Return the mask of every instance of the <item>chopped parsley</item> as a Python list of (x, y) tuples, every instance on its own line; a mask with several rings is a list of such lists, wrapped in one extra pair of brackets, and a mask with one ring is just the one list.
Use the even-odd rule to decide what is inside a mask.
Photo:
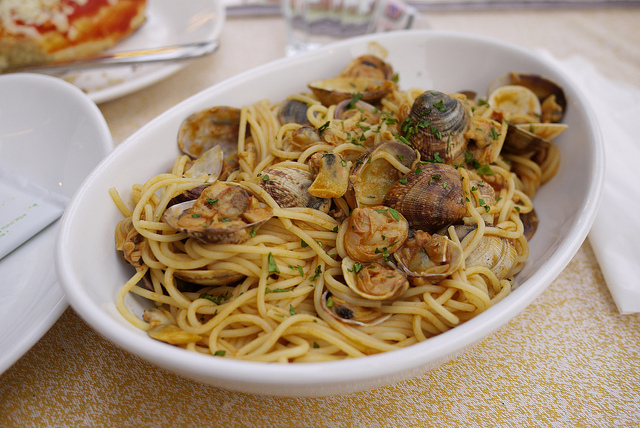
[(278, 268), (272, 253), (270, 252), (268, 255), (268, 272), (271, 273), (275, 273), (279, 274), (281, 272)]

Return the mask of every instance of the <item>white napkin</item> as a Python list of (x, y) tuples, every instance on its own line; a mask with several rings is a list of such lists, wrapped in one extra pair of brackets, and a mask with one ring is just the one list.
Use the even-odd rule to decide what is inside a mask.
[(539, 54), (556, 64), (568, 74), (579, 87), (588, 100), (599, 121), (604, 141), (605, 151), (605, 180), (600, 208), (588, 237), (600, 266), (607, 284), (620, 313), (627, 314), (640, 312), (640, 182), (638, 173), (640, 166), (640, 89), (613, 81), (600, 75), (589, 62), (580, 57), (574, 56), (564, 60), (553, 59), (548, 52), (544, 51)]

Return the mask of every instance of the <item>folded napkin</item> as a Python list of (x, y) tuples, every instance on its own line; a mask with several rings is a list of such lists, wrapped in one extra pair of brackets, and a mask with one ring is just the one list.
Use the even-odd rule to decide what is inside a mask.
[(63, 213), (68, 202), (67, 198), (54, 192), (49, 191), (34, 184), (14, 173), (0, 167), (0, 260), (59, 218)]
[(605, 180), (600, 208), (588, 237), (600, 266), (606, 282), (619, 311), (624, 314), (640, 313), (640, 184), (637, 173), (640, 166), (640, 134), (637, 129), (640, 118), (640, 89), (613, 81), (600, 75), (589, 62), (580, 57), (574, 56), (564, 60), (554, 59), (544, 50), (540, 54), (563, 69), (579, 87), (588, 100), (599, 122), (604, 141), (605, 151)]

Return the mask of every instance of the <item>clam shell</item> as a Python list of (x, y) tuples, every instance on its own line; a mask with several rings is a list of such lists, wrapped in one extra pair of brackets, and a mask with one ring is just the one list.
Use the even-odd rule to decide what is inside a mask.
[(554, 96), (556, 103), (561, 107), (562, 111), (560, 116), (556, 117), (554, 121), (560, 121), (567, 107), (567, 102), (565, 94), (562, 88), (556, 83), (546, 78), (539, 75), (526, 73), (510, 72), (495, 79), (488, 87), (487, 94), (490, 94), (498, 88), (507, 85), (518, 85), (526, 87), (535, 93), (540, 102), (543, 102), (551, 96)]
[(471, 111), (469, 106), (464, 102), (456, 98), (441, 92), (431, 90), (425, 92), (416, 98), (407, 117), (401, 127), (401, 133), (420, 154), (422, 160), (433, 160), (437, 156), (447, 162), (454, 159), (465, 151), (467, 144), (467, 140), (464, 136), (471, 124)]
[(511, 240), (496, 236), (489, 236), (485, 235), (480, 241), (475, 249), (469, 255), (465, 260), (466, 267), (481, 266), (488, 268), (495, 274), (498, 279), (502, 279), (506, 278), (517, 263), (517, 252), (514, 244)]
[(392, 80), (394, 72), (392, 67), (390, 64), (379, 57), (374, 55), (362, 55), (351, 61), (340, 74), (340, 76), (359, 77), (366, 77), (385, 80)]
[[(486, 267), (494, 273), (498, 279), (505, 279), (517, 264), (517, 251), (513, 240), (486, 233), (480, 240), (478, 244), (468, 256), (465, 260), (465, 266), (468, 268), (476, 266)], [(470, 233), (476, 229), (474, 225), (455, 226), (456, 234), (461, 241)], [(487, 227), (489, 232), (493, 227)]]
[(327, 290), (322, 294), (321, 303), (321, 307), (325, 312), (337, 320), (346, 324), (357, 326), (374, 326), (379, 324), (391, 317), (391, 314), (385, 314), (372, 307), (364, 307), (347, 302), (335, 296), (331, 296)]
[(281, 125), (292, 123), (297, 123), (302, 125), (306, 125), (310, 124), (307, 115), (308, 105), (304, 102), (294, 99), (284, 101), (281, 105), (278, 112), (278, 118)]
[(380, 205), (391, 186), (404, 175), (390, 162), (386, 158), (390, 157), (398, 161), (407, 168), (411, 168), (417, 159), (416, 151), (407, 145), (399, 142), (383, 142), (370, 149), (353, 164), (350, 176), (349, 190), (346, 196), (349, 203), (353, 208), (363, 206)]
[(215, 145), (210, 149), (203, 153), (200, 157), (196, 159), (190, 167), (184, 172), (184, 176), (190, 178), (195, 178), (200, 177), (206, 174), (208, 177), (207, 181), (212, 182), (218, 179), (222, 171), (224, 162), (224, 155), (223, 150), (220, 145)]
[(461, 247), (446, 236), (435, 234), (430, 236), (423, 232), (416, 232), (416, 236), (408, 240), (403, 248), (394, 253), (394, 257), (398, 263), (399, 267), (406, 272), (412, 285), (416, 286), (428, 283), (437, 283), (451, 275), (460, 268), (463, 258), (463, 251)]
[(189, 270), (177, 270), (173, 273), (175, 277), (194, 284), (212, 286), (232, 284), (241, 280), (245, 277), (244, 275), (233, 271), (217, 269), (218, 270), (204, 269), (200, 269), (198, 270), (193, 269)]
[(178, 145), (181, 151), (186, 154), (195, 159), (199, 158), (202, 154), (216, 145), (220, 145), (224, 153), (226, 162), (232, 161), (229, 159), (237, 154), (237, 146), (240, 122), (240, 109), (224, 106), (218, 106), (205, 109), (192, 114), (183, 121), (178, 132)]
[(361, 100), (366, 102), (373, 103), (379, 100), (386, 95), (393, 89), (394, 85), (392, 81), (365, 77), (334, 77), (334, 78), (318, 80), (310, 82), (308, 86), (321, 103), (325, 106), (335, 105), (344, 100), (350, 100), (358, 94), (361, 94)]
[(458, 221), (466, 215), (466, 208), (464, 202), (464, 195), (461, 177), (454, 167), (447, 164), (437, 163), (429, 163), (420, 166), (405, 176), (406, 181), (402, 180), (395, 183), (389, 190), (384, 199), (384, 204), (394, 208), (406, 218), (412, 228), (432, 233)]
[(331, 199), (319, 198), (310, 194), (308, 190), (313, 182), (313, 176), (310, 172), (297, 168), (278, 166), (273, 166), (264, 170), (258, 182), (258, 183), (282, 208), (303, 207), (316, 209), (324, 213), (328, 213), (331, 205)]
[[(197, 199), (173, 205), (164, 211), (163, 220), (174, 229), (185, 233), (189, 236), (205, 243), (226, 244), (239, 244), (247, 241), (259, 226), (270, 219), (273, 215), (271, 208), (258, 201), (244, 189), (222, 182), (218, 182), (205, 189)], [(202, 204), (209, 199), (213, 199), (212, 203), (206, 202), (211, 207), (218, 201), (219, 195), (225, 195), (226, 187), (235, 187), (240, 190), (233, 194), (231, 200), (217, 203), (220, 207), (217, 212), (229, 218), (220, 220), (214, 223), (206, 223), (204, 215), (199, 214), (203, 211), (194, 213), (193, 208), (197, 201)], [(189, 219), (186, 226), (183, 222), (183, 218)], [(216, 193), (205, 193), (211, 188)], [(243, 206), (230, 205), (237, 202)], [(245, 218), (256, 219), (253, 221), (245, 220)], [(206, 195), (208, 199), (203, 199)]]
[(489, 94), (488, 104), (494, 109), (502, 113), (506, 119), (514, 123), (537, 121), (541, 114), (541, 107), (539, 99), (534, 92), (524, 86), (514, 85), (506, 85), (498, 88)]
[(345, 282), (353, 292), (369, 300), (392, 300), (398, 297), (406, 291), (409, 286), (409, 282), (404, 274), (393, 268), (384, 266), (378, 263), (368, 263), (362, 264), (346, 256), (342, 261), (341, 266)]
[(312, 185), (307, 189), (310, 194), (320, 198), (328, 198), (326, 199), (341, 197), (346, 193), (349, 183), (349, 163), (343, 159), (338, 155), (331, 153), (323, 153), (325, 154), (316, 153), (310, 158), (309, 163), (312, 170), (317, 172)]

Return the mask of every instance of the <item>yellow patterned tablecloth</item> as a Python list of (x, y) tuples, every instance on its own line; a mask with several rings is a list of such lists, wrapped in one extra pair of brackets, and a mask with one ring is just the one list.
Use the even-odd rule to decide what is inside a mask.
[[(226, 391), (178, 377), (124, 352), (96, 334), (70, 308), (29, 352), (0, 377), (0, 427), (55, 426), (171, 427), (175, 426), (274, 427), (453, 427), (471, 426), (554, 427), (640, 427), (640, 315), (619, 315), (611, 297), (589, 243), (585, 242), (567, 268), (533, 304), (502, 328), (464, 354), (421, 376), (390, 386), (346, 396), (315, 398), (286, 398), (251, 395)], [(576, 54), (589, 59), (604, 76), (640, 87), (640, 9), (617, 9), (613, 10), (502, 12), (464, 12), (421, 15), (415, 27), (461, 31), (494, 37), (531, 49), (544, 48), (560, 59)], [(280, 17), (230, 19), (223, 28), (220, 51), (210, 57), (199, 59), (177, 74), (149, 88), (100, 106), (117, 144), (154, 117), (180, 101), (221, 80), (282, 56), (284, 49), (284, 27)]]

